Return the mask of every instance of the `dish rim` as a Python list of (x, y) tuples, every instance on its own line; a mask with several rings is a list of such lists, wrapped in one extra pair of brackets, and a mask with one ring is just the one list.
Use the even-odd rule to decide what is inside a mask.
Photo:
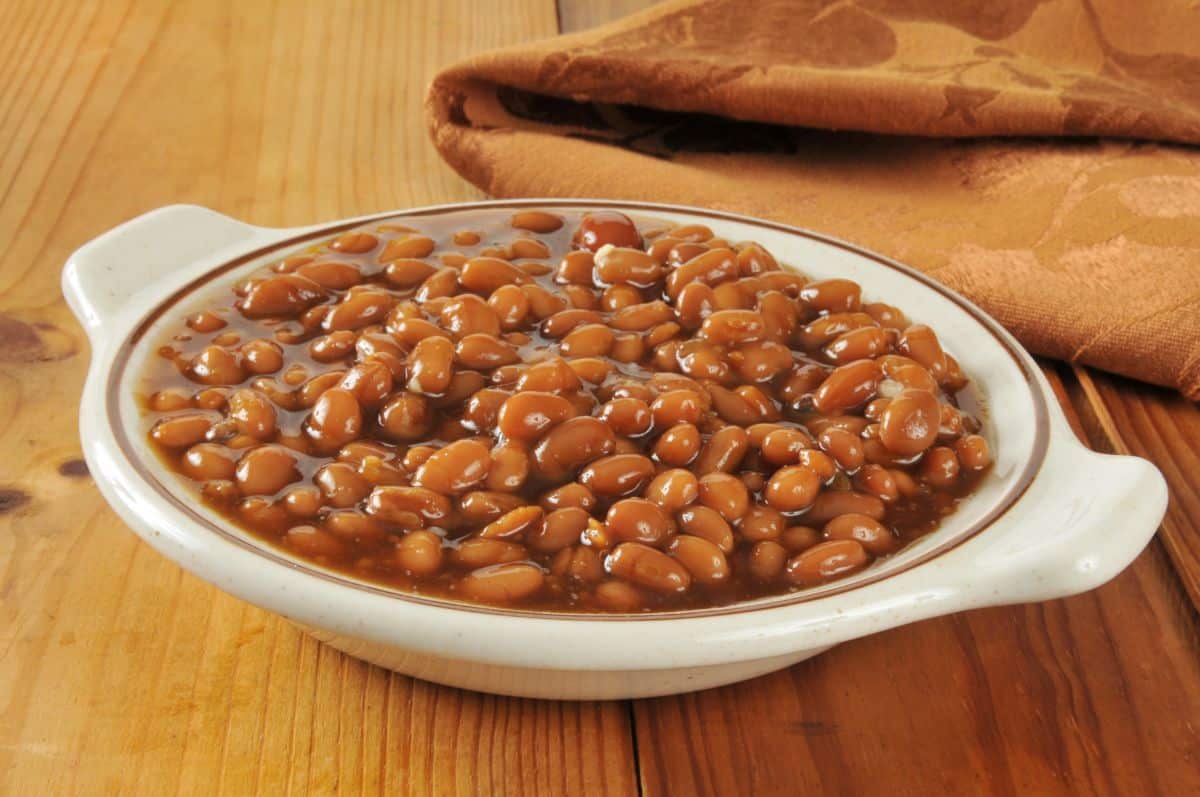
[[(708, 618), (796, 606), (866, 588), (928, 564), (980, 535), (1017, 504), (1044, 465), (1051, 437), (1049, 408), (1031, 359), (1006, 330), (969, 300), (924, 274), (893, 259), (841, 239), (788, 224), (729, 212), (666, 203), (574, 198), (480, 200), (384, 212), (305, 227), (292, 236), (271, 242), (214, 265), (152, 304), (113, 347), (112, 358), (106, 370), (102, 412), (109, 423), (119, 451), (140, 483), (150, 488), (172, 508), (221, 538), (272, 563), (344, 588), (434, 608), (528, 619), (606, 621), (657, 621)], [(526, 208), (600, 208), (652, 213), (657, 211), (754, 226), (815, 241), (856, 255), (914, 280), (950, 301), (982, 327), (1010, 358), (1022, 376), (1034, 410), (1034, 435), (1030, 452), (1016, 478), (977, 521), (898, 566), (843, 582), (835, 581), (819, 587), (720, 606), (635, 613), (604, 613), (498, 607), (410, 592), (360, 579), (289, 555), (267, 541), (252, 540), (233, 530), (237, 527), (227, 521), (218, 522), (183, 502), (145, 462), (145, 457), (136, 448), (121, 415), (122, 388), (136, 348), (153, 326), (188, 296), (192, 296), (231, 271), (274, 252), (284, 252), (313, 240), (384, 219), (437, 215), (452, 212)]]

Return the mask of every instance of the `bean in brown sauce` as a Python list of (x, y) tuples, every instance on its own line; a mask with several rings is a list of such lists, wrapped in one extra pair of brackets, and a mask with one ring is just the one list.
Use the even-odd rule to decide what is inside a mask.
[(987, 474), (995, 454), (961, 396), (968, 379), (937, 333), (840, 276), (808, 282), (758, 244), (725, 239), (704, 225), (670, 226), (603, 209), (588, 212), (530, 209), (371, 223), (282, 258), (244, 278), (225, 299), (196, 302), (167, 321), (175, 334), (146, 372), (146, 433), (168, 463), (195, 484), (203, 501), (262, 539), (361, 579), (434, 596), (537, 609), (620, 612), (709, 607), (811, 587), (854, 574), (933, 529)]

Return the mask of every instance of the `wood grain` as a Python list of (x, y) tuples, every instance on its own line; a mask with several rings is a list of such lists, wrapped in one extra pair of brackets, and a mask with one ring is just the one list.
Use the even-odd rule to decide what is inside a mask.
[(630, 794), (637, 790), (628, 711), (620, 704), (551, 704), (491, 697), (433, 686), (375, 669), (320, 645), (291, 627), (194, 579), (137, 541), (104, 505), (80, 464), (74, 413), (87, 361), (87, 345), (56, 288), (62, 262), (76, 246), (133, 215), (172, 202), (197, 202), (260, 224), (297, 224), (397, 207), (474, 198), (479, 194), (442, 164), (427, 141), (421, 107), (425, 84), (439, 66), (476, 51), (556, 32), (553, 2), (509, 0), (484, 8), (464, 1), (249, 3), (20, 0), (0, 6), (0, 250), (0, 794), (182, 793)]
[(299, 224), (356, 213), (478, 196), (439, 161), (426, 140), (420, 104), (426, 82), (439, 66), (475, 51), (555, 33), (600, 23), (645, 4), (639, 0), (507, 0), (485, 5), (465, 1), (208, 3), (200, 0), (21, 0), (0, 4), (0, 287), (0, 794), (167, 793), (649, 794), (1200, 794), (1200, 646), (1194, 602), (1200, 594), (1200, 412), (1171, 394), (1094, 374), (1054, 368), (1048, 374), (1081, 433), (1093, 446), (1147, 455), (1164, 469), (1173, 493), (1163, 534), (1128, 571), (1100, 590), (1070, 600), (980, 611), (930, 621), (848, 644), (784, 672), (724, 689), (631, 704), (604, 704), (534, 702), (476, 695), (397, 676), (336, 653), (276, 619), (193, 579), (137, 541), (103, 504), (81, 464), (74, 417), (88, 346), (56, 289), (61, 262), (79, 244), (122, 220), (161, 204), (194, 201), (261, 224)]
[(1171, 489), (1168, 511), (1160, 533), (1160, 539), (1195, 607), (1200, 610), (1200, 407), (1171, 391), (1075, 367), (1071, 400), (1089, 429), (1089, 434), (1098, 449), (1118, 453), (1130, 453), (1150, 459), (1160, 467)]

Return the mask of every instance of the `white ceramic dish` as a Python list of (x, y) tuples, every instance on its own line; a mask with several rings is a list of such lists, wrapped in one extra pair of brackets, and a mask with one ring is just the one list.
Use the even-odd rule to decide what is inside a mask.
[(90, 336), (93, 354), (80, 410), (82, 443), (89, 467), (106, 499), (142, 538), (178, 564), (234, 595), (289, 618), (332, 646), (383, 666), (428, 680), (482, 691), (546, 698), (627, 698), (677, 693), (735, 682), (791, 665), (842, 642), (914, 621), (976, 607), (1052, 599), (1092, 589), (1122, 571), (1147, 544), (1165, 512), (1167, 491), (1159, 471), (1141, 459), (1094, 454), (1077, 442), (1035, 364), (1011, 337), (970, 303), (910, 269), (842, 242), (785, 226), (727, 214), (672, 206), (583, 200), (524, 200), (417, 209), (400, 215), (464, 213), (487, 207), (614, 207), (632, 214), (707, 225), (729, 240), (753, 239), (811, 276), (847, 276), (863, 283), (868, 296), (882, 297), (935, 328), (987, 398), (986, 432), (995, 443), (996, 465), (978, 491), (936, 532), (853, 577), (810, 591), (715, 609), (632, 616), (564, 615), (475, 607), (400, 593), (321, 569), (256, 540), (200, 506), (179, 479), (163, 468), (140, 434), (133, 389), (155, 333), (159, 311), (201, 282), (222, 287), (284, 250), (389, 213), (298, 229), (257, 228), (196, 206), (171, 206), (148, 213), (97, 238), (70, 257), (63, 275), (64, 294)]

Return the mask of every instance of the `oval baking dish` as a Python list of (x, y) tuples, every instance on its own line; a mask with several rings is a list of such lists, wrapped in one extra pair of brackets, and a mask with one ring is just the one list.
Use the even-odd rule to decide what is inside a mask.
[[(143, 539), (185, 568), (236, 596), (287, 617), (342, 651), (417, 677), (476, 690), (535, 697), (592, 699), (652, 696), (717, 686), (785, 667), (841, 642), (917, 620), (968, 608), (1062, 597), (1096, 587), (1125, 568), (1149, 541), (1166, 509), (1166, 486), (1156, 468), (1141, 459), (1095, 454), (1077, 442), (1033, 361), (1007, 333), (970, 303), (915, 271), (851, 245), (784, 225), (700, 209), (595, 200), (517, 200), (451, 205), (370, 216), (298, 229), (269, 229), (250, 226), (203, 208), (175, 205), (146, 214), (99, 237), (72, 255), (63, 274), (64, 293), (91, 338), (93, 354), (79, 414), (85, 457), (105, 498)], [(935, 531), (859, 574), (814, 589), (719, 607), (630, 615), (571, 614), (470, 605), (400, 592), (322, 568), (254, 538), (205, 508), (159, 460), (141, 433), (134, 385), (168, 307), (196, 291), (228, 285), (283, 251), (374, 219), (472, 213), (484, 208), (611, 208), (680, 223), (703, 223), (728, 240), (756, 240), (812, 277), (848, 277), (927, 322), (941, 333), (986, 400), (986, 436), (997, 441), (995, 465), (972, 495)]]

